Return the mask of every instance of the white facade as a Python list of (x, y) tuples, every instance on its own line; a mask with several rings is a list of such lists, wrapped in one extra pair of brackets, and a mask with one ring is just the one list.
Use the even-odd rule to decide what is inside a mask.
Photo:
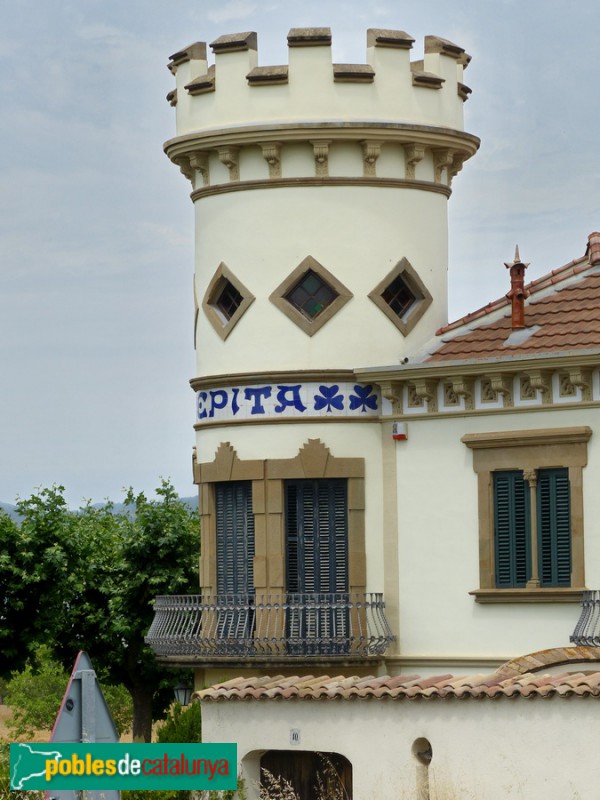
[[(236, 701), (206, 702), (202, 703), (203, 725), (213, 741), (237, 741), (239, 758), (249, 798), (256, 797), (260, 753), (257, 749), (257, 723), (260, 727), (260, 750), (294, 750), (290, 745), (290, 729), (299, 730), (300, 742), (296, 749), (342, 753), (352, 764), (353, 797), (368, 800), (388, 798), (442, 800), (558, 800), (594, 800), (600, 775), (595, 750), (599, 726), (596, 701), (574, 697), (546, 699), (452, 700), (410, 700)], [(432, 746), (430, 766), (423, 766), (414, 755), (414, 743), (424, 739)], [(251, 717), (253, 724), (240, 724)]]

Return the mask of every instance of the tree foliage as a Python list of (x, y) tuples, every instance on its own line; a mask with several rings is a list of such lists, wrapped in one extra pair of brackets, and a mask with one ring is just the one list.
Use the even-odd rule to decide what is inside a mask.
[(172, 705), (166, 718), (157, 731), (157, 741), (161, 743), (196, 743), (201, 741), (201, 716), (200, 703), (194, 702), (184, 708), (178, 701)]
[[(38, 731), (51, 729), (54, 723), (69, 680), (69, 674), (58, 661), (52, 658), (50, 649), (46, 644), (35, 647), (34, 657), (28, 660), (23, 670), (14, 673), (6, 685), (5, 701), (12, 711), (12, 718), (8, 720), (7, 724), (14, 737), (31, 737)], [(107, 684), (99, 677), (101, 688), (118, 732), (121, 733), (131, 728), (133, 719), (133, 707), (131, 699), (125, 687)]]
[(198, 516), (179, 500), (171, 484), (165, 480), (157, 490), (157, 501), (128, 490), (123, 513), (116, 513), (111, 505), (99, 508), (89, 505), (76, 512), (69, 511), (61, 485), (43, 490), (16, 505), (22, 521), (17, 525), (6, 515), (0, 515), (0, 647), (3, 652), (0, 669), (3, 676), (23, 667), (34, 645), (47, 644), (64, 666), (70, 669), (79, 650), (87, 650), (96, 668), (102, 671), (111, 684), (123, 684), (130, 692), (134, 706), (133, 738), (150, 740), (152, 719), (160, 716), (172, 699), (173, 673), (158, 665), (143, 639), (153, 618), (153, 600), (156, 595), (194, 592), (197, 586)]

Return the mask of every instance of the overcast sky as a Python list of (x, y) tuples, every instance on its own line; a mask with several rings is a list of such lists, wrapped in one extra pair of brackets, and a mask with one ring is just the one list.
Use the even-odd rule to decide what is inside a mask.
[(424, 34), (437, 34), (461, 45), (474, 57), (465, 79), (474, 92), (465, 107), (466, 129), (482, 138), (481, 150), (455, 179), (450, 206), (450, 316), (451, 320), (507, 292), (506, 262), (519, 244), (530, 280), (583, 254), (589, 232), (600, 229), (599, 3), (595, 0), (429, 0), (425, 3), (359, 0), (305, 0), (301, 3), (272, 0), (0, 0), (0, 255), (0, 500), (11, 502), (40, 486), (64, 483), (70, 503), (121, 498), (124, 485), (151, 493), (161, 476), (170, 477), (181, 495), (192, 495), (193, 395), (187, 381), (193, 376), (192, 322), (193, 220), (189, 184), (163, 154), (161, 143), (175, 134), (174, 111), (164, 99), (175, 83), (165, 66), (170, 54), (197, 40), (210, 42), (221, 34), (251, 30), (259, 33), (259, 64), (287, 62), (286, 34), (290, 27), (331, 26), (335, 62), (364, 62), (367, 27), (403, 29), (417, 39), (412, 57), (417, 59)]

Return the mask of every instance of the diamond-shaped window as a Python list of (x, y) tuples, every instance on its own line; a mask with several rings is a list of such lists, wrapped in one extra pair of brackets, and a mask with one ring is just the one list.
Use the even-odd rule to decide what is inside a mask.
[(412, 266), (405, 257), (395, 267), (369, 294), (370, 298), (405, 336), (411, 331), (433, 301), (431, 295)]
[(324, 267), (311, 256), (307, 256), (301, 263), (280, 285), (271, 295), (270, 299), (277, 307), (306, 333), (311, 336), (315, 333), (351, 299), (352, 293)]
[(226, 339), (255, 298), (252, 294), (224, 263), (221, 263), (214, 275), (205, 293), (202, 305), (204, 311), (210, 323), (222, 339)]

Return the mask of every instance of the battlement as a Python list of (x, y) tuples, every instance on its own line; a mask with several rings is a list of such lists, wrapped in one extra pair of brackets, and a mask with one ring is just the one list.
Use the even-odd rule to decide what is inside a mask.
[(463, 104), (470, 91), (463, 82), (463, 72), (471, 59), (462, 48), (438, 36), (425, 36), (424, 58), (411, 62), (410, 55), (415, 40), (406, 33), (396, 30), (368, 29), (366, 62), (362, 64), (337, 64), (332, 62), (331, 47), (332, 39), (330, 28), (294, 28), (288, 34), (288, 65), (258, 66), (257, 33), (249, 32), (221, 36), (210, 44), (215, 63), (209, 67), (206, 43), (197, 42), (174, 54), (168, 66), (176, 79), (176, 89), (169, 94), (169, 100), (177, 109), (177, 135), (214, 131), (237, 126), (262, 126), (333, 121), (343, 124), (372, 121), (441, 127), (463, 131)]

